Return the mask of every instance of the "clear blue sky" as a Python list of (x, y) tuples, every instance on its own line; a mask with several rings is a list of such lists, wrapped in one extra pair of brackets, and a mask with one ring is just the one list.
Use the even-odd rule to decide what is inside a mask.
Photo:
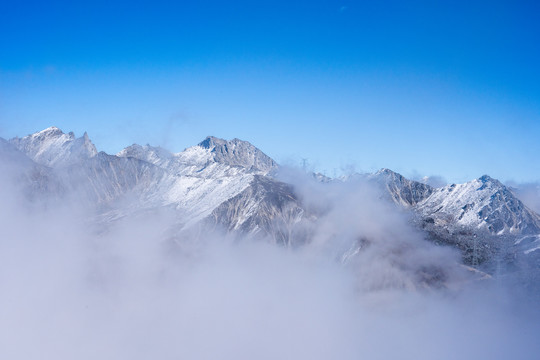
[(133, 143), (148, 143), (179, 151), (201, 141), (207, 135), (248, 140), (281, 163), (299, 164), (306, 157), (313, 168), (330, 176), (353, 167), (358, 171), (372, 171), (384, 166), (408, 175), (441, 175), (452, 182), (466, 181), (486, 173), (503, 180), (540, 181), (540, 6), (537, 2), (505, 1), (461, 2), (409, 1), (179, 1), (175, 4), (159, 1), (28, 2), (24, 1), (3, 1), (0, 5), (0, 137), (22, 136), (53, 125), (80, 135), (86, 130), (98, 148), (112, 154)]

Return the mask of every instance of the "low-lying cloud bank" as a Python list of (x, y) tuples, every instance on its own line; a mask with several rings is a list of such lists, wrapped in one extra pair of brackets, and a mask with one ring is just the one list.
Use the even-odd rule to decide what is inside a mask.
[[(454, 252), (425, 242), (407, 223), (403, 215), (377, 200), (378, 195), (367, 185), (321, 185), (290, 173), (306, 206), (323, 215), (312, 230), (311, 244), (292, 249), (215, 233), (204, 233), (196, 238), (171, 238), (168, 231), (171, 220), (166, 213), (126, 218), (101, 230), (89, 225), (88, 210), (69, 202), (46, 207), (28, 206), (11, 182), (1, 180), (0, 227), (0, 357), (6, 359), (425, 359), (537, 359), (540, 349), (537, 338), (540, 328), (538, 306), (527, 293), (518, 294), (500, 279), (478, 281), (456, 264), (458, 258)], [(430, 266), (443, 269), (446, 277), (432, 285), (427, 278), (423, 287), (422, 277), (437, 274)], [(346, 251), (359, 241), (361, 246), (357, 255)], [(425, 265), (425, 275), (417, 271)]]

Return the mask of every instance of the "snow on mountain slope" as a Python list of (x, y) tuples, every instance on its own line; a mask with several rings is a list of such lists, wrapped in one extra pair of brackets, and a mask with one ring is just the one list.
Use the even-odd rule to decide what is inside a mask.
[(167, 150), (160, 147), (155, 147), (148, 145), (140, 146), (142, 145), (134, 144), (130, 146), (125, 148), (115, 155), (121, 157), (130, 157), (145, 161), (162, 168), (167, 168), (169, 163), (173, 159), (173, 154)]
[(47, 197), (52, 197), (61, 198), (65, 190), (61, 181), (52, 169), (40, 164), (36, 163), (5, 139), (0, 138), (0, 179), (3, 186), (10, 184), (16, 184), (16, 188), (29, 200), (43, 200)]
[(478, 232), (485, 232), (493, 235), (516, 234), (532, 234), (540, 232), (540, 216), (528, 208), (516, 197), (512, 191), (497, 180), (486, 175), (472, 181), (462, 184), (452, 184), (438, 188), (434, 188), (426, 184), (407, 179), (401, 175), (388, 169), (382, 169), (376, 173), (366, 177), (381, 185), (392, 201), (398, 205), (407, 209), (411, 209), (423, 219), (439, 228), (451, 231), (465, 229)]
[(290, 185), (275, 180), (264, 176), (256, 175), (254, 181), (243, 191), (234, 197), (224, 202), (212, 212), (208, 222), (219, 225), (230, 231), (235, 231), (239, 230), (244, 233), (270, 235), (274, 243), (287, 246), (296, 245), (291, 242), (305, 240), (303, 235), (298, 233), (299, 229), (296, 225), (304, 219), (305, 211)]
[(138, 205), (161, 204), (156, 194), (160, 192), (162, 184), (167, 178), (165, 171), (150, 163), (133, 158), (123, 158), (101, 152), (98, 155), (67, 167), (58, 170), (58, 173), (70, 187), (73, 192), (90, 201), (101, 205), (120, 200), (129, 195), (136, 199)]
[[(143, 146), (135, 144), (120, 151), (116, 156), (125, 157), (134, 157), (138, 159), (146, 161), (179, 175), (202, 176), (198, 174), (211, 165), (213, 171), (217, 171), (224, 172), (232, 167), (238, 168), (240, 172), (266, 175), (278, 165), (268, 156), (248, 142), (237, 139), (228, 141), (210, 136), (197, 145), (190, 147), (179, 153), (174, 154), (166, 150), (159, 147), (153, 147), (149, 145)], [(212, 165), (218, 164), (222, 166), (212, 166)], [(212, 173), (207, 170), (206, 173)]]
[(16, 137), (8, 141), (37, 163), (51, 167), (57, 167), (69, 165), (77, 162), (83, 159), (90, 158), (98, 154), (95, 147), (88, 137), (86, 131), (81, 138), (76, 138), (73, 132), (65, 134), (59, 129), (55, 127), (51, 127), (39, 132), (20, 138)]
[[(229, 141), (209, 136), (200, 143), (176, 154), (159, 147), (132, 145), (115, 155), (98, 153), (86, 134), (76, 139), (73, 133), (65, 134), (59, 129), (52, 127), (26, 137), (0, 141), (0, 161), (26, 164), (21, 173), (31, 194), (63, 194), (67, 189), (94, 205), (105, 219), (116, 219), (126, 214), (163, 208), (174, 209), (177, 222), (174, 227), (181, 230), (201, 222), (224, 228), (229, 231), (269, 236), (277, 243), (291, 245), (291, 235), (300, 228), (303, 220), (315, 221), (299, 201), (291, 186), (271, 178), (278, 166), (272, 159), (248, 142), (235, 139)], [(495, 253), (495, 243), (511, 244), (522, 253), (539, 254), (536, 235), (540, 235), (540, 216), (523, 205), (510, 190), (497, 181), (485, 176), (467, 183), (436, 188), (420, 182), (410, 180), (388, 169), (383, 169), (374, 174), (359, 176), (379, 184), (393, 202), (412, 213), (414, 221), (430, 238), (459, 248), (469, 257), (476, 236), (482, 237), (483, 257), (488, 258)], [(314, 177), (323, 183), (332, 183), (331, 179)]]
[[(29, 168), (41, 169), (41, 174), (34, 170), (24, 171), (27, 177), (34, 176), (33, 187), (44, 188), (52, 174), (39, 166), (41, 164), (55, 168), (56, 182), (61, 183), (79, 201), (84, 201), (117, 214), (105, 218), (117, 218), (134, 211), (142, 211), (164, 207), (174, 208), (178, 215), (178, 223), (187, 227), (210, 215), (216, 207), (245, 190), (252, 183), (255, 174), (265, 173), (276, 164), (253, 145), (239, 140), (227, 141), (209, 137), (199, 145), (191, 147), (178, 154), (173, 154), (164, 149), (157, 147), (133, 145), (123, 150), (116, 156), (97, 151), (86, 134), (80, 138), (75, 138), (73, 133), (65, 134), (58, 128), (52, 127), (23, 138), (15, 138), (0, 144), (4, 149), (1, 154), (19, 155), (15, 163), (27, 163)], [(249, 167), (238, 165), (246, 163)]]
[[(529, 255), (539, 254), (535, 234), (540, 234), (540, 215), (526, 207), (515, 195), (512, 191), (497, 180), (486, 175), (464, 184), (453, 184), (437, 188), (415, 181), (406, 179), (401, 175), (387, 169), (383, 169), (374, 174), (358, 175), (380, 184), (384, 196), (404, 209), (412, 211), (412, 220), (417, 227), (426, 233), (428, 238), (438, 243), (450, 245), (459, 248), (465, 262), (469, 264), (488, 262), (500, 257), (515, 258), (518, 253)], [(520, 243), (520, 239), (525, 239)]]
[(235, 139), (228, 141), (210, 136), (197, 146), (207, 149), (211, 152), (213, 160), (219, 163), (226, 164), (232, 166), (239, 166), (254, 171), (259, 172), (265, 175), (278, 166), (273, 160), (257, 148), (248, 142), (237, 139)]
[(486, 175), (479, 178), (463, 184), (453, 184), (437, 189), (427, 198), (418, 204), (417, 209), (424, 217), (432, 219), (436, 225), (444, 227), (464, 227), (480, 231), (483, 230), (495, 235), (512, 234), (528, 234), (540, 232), (540, 216), (529, 209), (506, 187), (497, 180)]
[(372, 180), (383, 186), (390, 195), (394, 202), (404, 207), (410, 207), (415, 205), (427, 198), (432, 194), (434, 190), (431, 186), (415, 181), (406, 179), (402, 175), (388, 169), (382, 169), (372, 175), (368, 175), (368, 179)]
[(525, 255), (531, 254), (538, 255), (540, 254), (540, 235), (527, 235), (517, 239), (514, 243), (515, 246), (518, 246)]
[(184, 218), (187, 226), (192, 225), (198, 221), (210, 215), (212, 211), (222, 203), (242, 192), (252, 183), (254, 176), (250, 174), (226, 174), (226, 172), (221, 172), (221, 176), (217, 177), (199, 176), (177, 176), (173, 182), (171, 187), (166, 190), (163, 200), (163, 205), (173, 205), (185, 214)]
[(76, 193), (84, 193), (88, 199), (99, 204), (108, 205), (116, 214), (114, 218), (133, 212), (142, 211), (164, 207), (174, 208), (177, 213), (177, 222), (184, 227), (188, 227), (210, 215), (213, 210), (223, 202), (243, 191), (253, 180), (253, 174), (245, 174), (237, 169), (223, 168), (216, 164), (212, 164), (194, 175), (187, 175), (175, 174), (151, 163), (131, 157), (122, 157), (110, 155), (100, 152), (97, 156), (86, 160), (80, 165), (75, 165), (62, 169), (62, 176)]
[(164, 149), (150, 146), (142, 146), (134, 144), (118, 153), (119, 157), (135, 158), (152, 164), (164, 170), (168, 175), (155, 192), (154, 199), (160, 197), (162, 206), (174, 205), (183, 215), (185, 226), (189, 226), (210, 215), (214, 209), (224, 202), (232, 198), (248, 188), (253, 181), (255, 175), (265, 175), (278, 165), (275, 162), (251, 144), (247, 142), (236, 139), (229, 141), (212, 137), (208, 137), (198, 145), (190, 147), (179, 153), (173, 154)]

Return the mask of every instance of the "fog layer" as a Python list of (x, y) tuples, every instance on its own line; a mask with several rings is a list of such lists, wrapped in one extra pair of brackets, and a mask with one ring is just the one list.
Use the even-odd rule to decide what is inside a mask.
[[(296, 177), (294, 181), (305, 205), (321, 214), (320, 221), (314, 222), (309, 244), (292, 249), (213, 232), (194, 238), (171, 238), (167, 230), (173, 219), (162, 213), (122, 219), (101, 230), (91, 225), (90, 211), (69, 200), (53, 206), (31, 206), (13, 183), (3, 179), (0, 188), (0, 357), (6, 359), (398, 359), (537, 359), (540, 347), (536, 338), (539, 331), (538, 305), (512, 290), (497, 279), (479, 281), (460, 266), (455, 252), (429, 243), (409, 227), (402, 214), (376, 200), (378, 195), (367, 186), (344, 188), (334, 185), (327, 187)], [(421, 279), (423, 267), (428, 275), (435, 268), (442, 268), (445, 278), (434, 283)], [(363, 245), (357, 254), (348, 253), (347, 249), (360, 241)]]

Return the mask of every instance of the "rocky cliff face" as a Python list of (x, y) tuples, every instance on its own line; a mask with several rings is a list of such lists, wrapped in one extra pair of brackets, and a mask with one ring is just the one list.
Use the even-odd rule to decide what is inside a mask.
[(236, 139), (229, 141), (212, 137), (208, 137), (197, 146), (199, 146), (210, 151), (212, 155), (212, 160), (216, 162), (233, 166), (238, 166), (259, 172), (265, 175), (269, 173), (273, 169), (277, 167), (276, 162), (266, 155), (261, 151), (248, 142)]
[(428, 197), (418, 204), (418, 211), (427, 219), (433, 219), (433, 223), (442, 227), (453, 228), (468, 228), (486, 232), (493, 235), (514, 234), (524, 234), (538, 233), (540, 229), (540, 217), (521, 202), (511, 190), (498, 181), (487, 176), (483, 176), (478, 179), (462, 184), (453, 184), (437, 189)]
[(399, 206), (412, 211), (414, 222), (418, 228), (426, 232), (429, 239), (438, 243), (451, 245), (460, 249), (466, 263), (475, 265), (488, 262), (499, 256), (514, 258), (519, 254), (536, 255), (538, 243), (534, 241), (520, 242), (524, 238), (531, 239), (530, 235), (540, 234), (540, 216), (523, 204), (510, 189), (498, 181), (486, 175), (463, 184), (453, 184), (435, 188), (422, 183), (406, 179), (401, 175), (384, 168), (375, 174), (367, 177), (382, 186), (387, 197)]
[(282, 183), (270, 178), (258, 175), (248, 187), (239, 194), (219, 205), (211, 214), (209, 222), (220, 226), (229, 231), (240, 231), (247, 234), (266, 236), (274, 243), (287, 246), (294, 246), (298, 242), (306, 241), (305, 236), (297, 225), (303, 220), (306, 214), (303, 208), (290, 185)]
[[(236, 139), (228, 141), (210, 136), (197, 145), (175, 154), (159, 147), (132, 145), (113, 156), (97, 151), (86, 133), (79, 139), (73, 133), (65, 134), (55, 126), (22, 138), (13, 138), (9, 142), (2, 139), (1, 156), (5, 157), (4, 165), (8, 162), (27, 164), (20, 172), (29, 179), (28, 188), (36, 188), (42, 197), (59, 195), (59, 188), (64, 193), (69, 192), (73, 198), (95, 206), (100, 211), (112, 211), (115, 215), (100, 214), (107, 219), (118, 218), (130, 213), (163, 207), (172, 208), (177, 212), (179, 228), (185, 229), (211, 216), (218, 207), (242, 193), (250, 193), (251, 189), (260, 187), (261, 182), (274, 180), (264, 177), (278, 166), (274, 161), (250, 143)], [(248, 231), (272, 236), (270, 226), (262, 226), (261, 214), (257, 221), (262, 227), (256, 229), (246, 225), (238, 226), (239, 219), (231, 217), (217, 221), (231, 231)], [(265, 201), (260, 199), (255, 202), (255, 207), (265, 207)]]
[[(184, 231), (201, 224), (228, 232), (246, 234), (253, 237), (264, 238), (276, 244), (293, 247), (309, 241), (313, 235), (305, 224), (316, 222), (321, 213), (311, 213), (302, 202), (292, 185), (281, 182), (272, 177), (278, 166), (272, 159), (248, 142), (236, 139), (228, 141), (210, 136), (197, 145), (175, 154), (159, 147), (133, 144), (115, 155), (98, 152), (86, 134), (78, 139), (73, 133), (65, 134), (59, 129), (52, 127), (37, 133), (8, 141), (0, 139), (0, 162), (5, 174), (11, 174), (32, 198), (61, 197), (68, 193), (95, 207), (96, 214), (107, 221), (133, 213), (163, 208), (172, 209), (176, 215), (176, 229)], [(461, 249), (465, 263), (479, 265), (500, 257), (515, 258), (519, 254), (533, 258), (540, 254), (540, 216), (525, 206), (512, 191), (498, 181), (487, 176), (462, 184), (453, 184), (436, 188), (404, 177), (388, 169), (383, 169), (377, 173), (361, 177), (378, 185), (383, 191), (383, 197), (393, 202), (410, 214), (414, 224), (425, 233), (427, 238), (437, 243), (450, 245)], [(333, 186), (334, 180), (314, 175), (312, 181), (321, 181), (322, 186)], [(355, 254), (359, 248), (348, 251)]]
[(434, 190), (431, 186), (415, 181), (409, 180), (399, 174), (388, 169), (382, 169), (374, 174), (367, 177), (376, 182), (382, 186), (390, 196), (393, 201), (398, 204), (405, 207), (411, 207), (416, 205), (431, 196)]

